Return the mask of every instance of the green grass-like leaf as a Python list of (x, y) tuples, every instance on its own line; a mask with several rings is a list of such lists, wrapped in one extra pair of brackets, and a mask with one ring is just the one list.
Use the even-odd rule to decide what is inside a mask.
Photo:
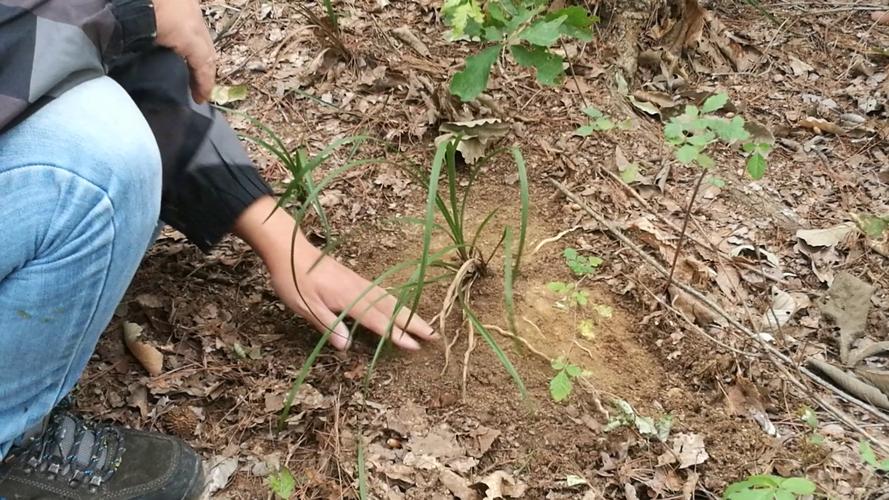
[(503, 351), (496, 342), (491, 334), (478, 319), (475, 314), (469, 306), (461, 302), (461, 306), (468, 319), (476, 330), (488, 344), (509, 375), (510, 375), (518, 389), (523, 399), (527, 399), (528, 395), (524, 382), (511, 362)]

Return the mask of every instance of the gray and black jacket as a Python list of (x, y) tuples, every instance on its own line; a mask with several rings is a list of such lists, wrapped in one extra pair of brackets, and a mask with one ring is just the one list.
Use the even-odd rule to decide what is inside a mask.
[(204, 251), (208, 250), (229, 230), (240, 213), (257, 198), (271, 192), (251, 163), (237, 137), (221, 115), (209, 106), (195, 104), (190, 96), (188, 70), (183, 60), (171, 52), (154, 46), (155, 20), (151, 0), (0, 0), (0, 134), (52, 99), (81, 82), (105, 75), (112, 77), (126, 90), (141, 110), (155, 135), (163, 161), (163, 180), (162, 219), (182, 232)]

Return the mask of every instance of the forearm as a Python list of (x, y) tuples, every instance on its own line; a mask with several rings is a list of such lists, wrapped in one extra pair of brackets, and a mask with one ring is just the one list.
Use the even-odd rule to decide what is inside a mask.
[(233, 233), (248, 243), (266, 264), (271, 274), (284, 273), (290, 273), (291, 257), (298, 259), (303, 258), (307, 259), (320, 257), (320, 252), (310, 245), (298, 228), (292, 216), (282, 209), (276, 209), (276, 201), (271, 196), (265, 196), (258, 199), (245, 209), (235, 222)]

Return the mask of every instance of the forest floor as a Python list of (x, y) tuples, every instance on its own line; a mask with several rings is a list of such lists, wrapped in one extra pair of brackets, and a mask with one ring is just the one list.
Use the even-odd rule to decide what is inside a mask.
[[(360, 445), (372, 499), (524, 498), (718, 498), (728, 484), (754, 474), (809, 477), (830, 498), (878, 498), (889, 493), (889, 476), (866, 465), (858, 452), (863, 430), (873, 442), (889, 442), (889, 410), (867, 411), (802, 374), (813, 359), (843, 367), (839, 329), (855, 338), (854, 348), (889, 340), (889, 241), (863, 235), (854, 221), (857, 214), (889, 214), (889, 26), (874, 22), (867, 2), (713, 2), (672, 69), (661, 49), (672, 22), (667, 11), (633, 15), (604, 1), (586, 2), (602, 18), (594, 42), (566, 44), (574, 75), (557, 87), (540, 87), (529, 71), (510, 65), (496, 66), (483, 104), (464, 105), (448, 94), (447, 83), (474, 44), (446, 40), (435, 0), (346, 0), (334, 2), (340, 21), (339, 43), (331, 44), (297, 3), (273, 0), (206, 2), (220, 53), (220, 84), (248, 86), (246, 99), (228, 104), (264, 122), (292, 147), (303, 146), (314, 154), (336, 139), (361, 134), (388, 141), (399, 151), (371, 146), (360, 154), (386, 161), (352, 169), (328, 188), (321, 199), (339, 241), (335, 256), (364, 275), (373, 276), (421, 251), (420, 229), (396, 219), (422, 216), (426, 191), (404, 170), (406, 159), (429, 166), (440, 124), (491, 117), (510, 128), (500, 146), (519, 146), (527, 162), (531, 186), (531, 212), (526, 254), (515, 284), (517, 332), (536, 352), (491, 330), (528, 387), (525, 401), (489, 347), (480, 341), (470, 358), (464, 395), (461, 384), (468, 333), (457, 312), (449, 318), (445, 337), (459, 335), (445, 372), (442, 342), (414, 354), (385, 351), (365, 393), (362, 383), (376, 345), (369, 336), (344, 354), (325, 349), (301, 390), (283, 432), (275, 432), (285, 395), (318, 336), (276, 300), (262, 264), (244, 243), (230, 237), (207, 256), (169, 229), (152, 248), (79, 387), (77, 403), (87, 414), (137, 427), (175, 433), (196, 447), (212, 466), (213, 498), (271, 498), (269, 476), (285, 468), (295, 477), (294, 498), (358, 498)], [(686, 295), (673, 291), (668, 307), (660, 302), (667, 280), (550, 183), (557, 179), (663, 265), (669, 267), (698, 170), (678, 164), (663, 139), (661, 119), (716, 92), (728, 93), (732, 111), (744, 116), (775, 142), (763, 180), (749, 180), (740, 151), (719, 152), (713, 174), (724, 182), (704, 183), (694, 209), (675, 279), (699, 289), (759, 339), (745, 334)], [(518, 220), (519, 194), (514, 166), (506, 155), (484, 167), (467, 203), (473, 227), (496, 206), (503, 221)], [(499, 268), (474, 283), (471, 303), (483, 323), (507, 328)], [(123, 321), (141, 324), (147, 339), (165, 355), (163, 374), (151, 378), (120, 341)], [(672, 428), (664, 440), (647, 435), (641, 424), (605, 429), (620, 413), (612, 401), (622, 401), (653, 421), (672, 415)], [(566, 400), (556, 403), (550, 396), (551, 360), (559, 357), (586, 371)], [(581, 138), (574, 134), (590, 104), (627, 126)], [(565, 264), (565, 248), (604, 259), (594, 275), (577, 279)], [(589, 293), (588, 307), (558, 307), (551, 282), (569, 282)], [(877, 352), (854, 368), (886, 392), (886, 353)], [(269, 153), (250, 147), (258, 166), (277, 188), (290, 174)], [(419, 311), (427, 319), (439, 312), (446, 285), (429, 287)], [(614, 78), (629, 56), (638, 63), (626, 89)], [(257, 133), (241, 115), (230, 115), (238, 132)], [(769, 328), (769, 307), (782, 317), (779, 328)], [(626, 184), (620, 177), (630, 163), (639, 170)], [(309, 220), (306, 231), (320, 236), (317, 222)], [(304, 7), (323, 19), (321, 4)], [(404, 43), (408, 31), (421, 43)], [(776, 351), (790, 361), (775, 364)]]

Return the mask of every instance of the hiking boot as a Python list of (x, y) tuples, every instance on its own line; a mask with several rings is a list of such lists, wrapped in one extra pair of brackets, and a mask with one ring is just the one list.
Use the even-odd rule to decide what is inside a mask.
[(203, 488), (203, 475), (201, 458), (187, 444), (175, 438), (155, 433), (136, 431), (104, 424), (88, 423), (64, 410), (56, 410), (39, 425), (26, 434), (10, 451), (6, 459), (0, 465), (0, 498), (7, 500), (47, 500), (51, 499), (80, 500), (90, 499), (141, 500), (189, 500), (199, 498)]

